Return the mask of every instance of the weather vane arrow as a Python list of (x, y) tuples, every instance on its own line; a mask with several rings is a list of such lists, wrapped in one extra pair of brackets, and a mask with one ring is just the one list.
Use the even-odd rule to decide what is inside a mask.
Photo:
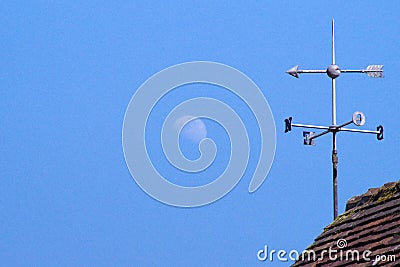
[(344, 127), (350, 124), (353, 124), (357, 126), (362, 126), (365, 122), (365, 115), (361, 112), (355, 112), (352, 117), (352, 120), (342, 124), (337, 125), (336, 118), (336, 80), (340, 75), (342, 73), (366, 73), (369, 77), (376, 78), (383, 78), (383, 65), (369, 65), (366, 69), (356, 70), (341, 70), (335, 62), (334, 20), (332, 20), (332, 64), (325, 70), (299, 70), (298, 64), (297, 65), (285, 72), (299, 79), (299, 74), (308, 73), (325, 73), (332, 79), (332, 124), (328, 126), (324, 126), (303, 124), (292, 123), (292, 117), (285, 119), (285, 133), (290, 132), (292, 127), (325, 130), (317, 134), (315, 132), (307, 131), (303, 132), (304, 141), (302, 142), (306, 145), (314, 145), (314, 140), (329, 133), (332, 133), (332, 156), (333, 178), (333, 195), (334, 219), (336, 219), (338, 215), (338, 202), (337, 187), (338, 165), (337, 140), (337, 134), (342, 131), (362, 133), (376, 134), (378, 140), (383, 140), (383, 126), (380, 125), (374, 130), (349, 129)]
[(297, 65), (286, 71), (286, 73), (294, 77), (299, 78), (299, 74), (308, 73), (327, 73), (327, 75), (331, 78), (337, 78), (342, 73), (366, 73), (369, 77), (376, 78), (383, 78), (383, 65), (369, 65), (366, 69), (356, 70), (342, 70), (336, 65), (333, 64), (329, 66), (327, 70), (298, 70), (299, 66)]

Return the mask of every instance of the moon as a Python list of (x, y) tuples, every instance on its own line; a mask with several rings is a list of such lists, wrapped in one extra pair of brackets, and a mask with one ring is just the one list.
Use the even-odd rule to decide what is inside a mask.
[(194, 143), (198, 143), (202, 140), (207, 137), (207, 129), (205, 124), (202, 119), (198, 118), (188, 115), (186, 115), (176, 120), (174, 126), (177, 130), (181, 129), (180, 136), (181, 137), (188, 141), (190, 141)]

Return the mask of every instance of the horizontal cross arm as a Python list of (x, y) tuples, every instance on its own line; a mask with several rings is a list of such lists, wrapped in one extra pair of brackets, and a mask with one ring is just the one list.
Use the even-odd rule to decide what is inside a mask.
[(337, 128), (341, 128), (350, 124), (354, 122), (353, 121), (349, 121), (349, 122), (344, 123), (338, 126), (337, 127)]
[(375, 72), (373, 73), (378, 72), (383, 72), (383, 70), (369, 70), (364, 69), (360, 70), (340, 70), (341, 73), (364, 73)]
[(292, 123), (291, 126), (294, 127), (306, 128), (321, 129), (326, 129), (326, 130), (330, 128), (329, 126), (322, 126), (312, 125), (300, 124), (296, 124)]
[(355, 129), (343, 128), (339, 128), (338, 131), (356, 132), (363, 133), (378, 134), (382, 133), (381, 132), (376, 130), (363, 130)]
[(326, 70), (298, 70), (297, 73), (326, 73)]
[(325, 130), (327, 131), (324, 131), (316, 135), (314, 135), (308, 139), (310, 140), (310, 141), (317, 138), (322, 136), (330, 132), (330, 130)]

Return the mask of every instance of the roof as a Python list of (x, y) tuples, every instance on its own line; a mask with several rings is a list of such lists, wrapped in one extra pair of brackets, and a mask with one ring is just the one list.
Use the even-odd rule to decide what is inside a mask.
[(346, 211), (328, 226), (324, 230), (315, 240), (315, 242), (310, 246), (300, 255), (298, 261), (293, 266), (400, 266), (400, 181), (385, 184), (383, 187), (370, 189), (365, 194), (351, 198), (346, 205)]

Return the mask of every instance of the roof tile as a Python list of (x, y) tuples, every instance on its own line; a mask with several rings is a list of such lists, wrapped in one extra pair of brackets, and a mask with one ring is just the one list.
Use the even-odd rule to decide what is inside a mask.
[[(291, 266), (400, 266), (400, 181), (388, 183), (379, 188), (372, 188), (362, 195), (353, 197), (346, 203), (346, 211), (324, 229), (320, 236), (316, 238), (314, 243), (307, 250), (313, 250), (316, 255), (316, 259), (300, 256), (299, 260)], [(327, 253), (329, 249), (338, 251), (336, 253), (332, 251), (331, 258)], [(344, 240), (345, 244), (337, 243)], [(364, 257), (362, 253), (366, 253)]]

